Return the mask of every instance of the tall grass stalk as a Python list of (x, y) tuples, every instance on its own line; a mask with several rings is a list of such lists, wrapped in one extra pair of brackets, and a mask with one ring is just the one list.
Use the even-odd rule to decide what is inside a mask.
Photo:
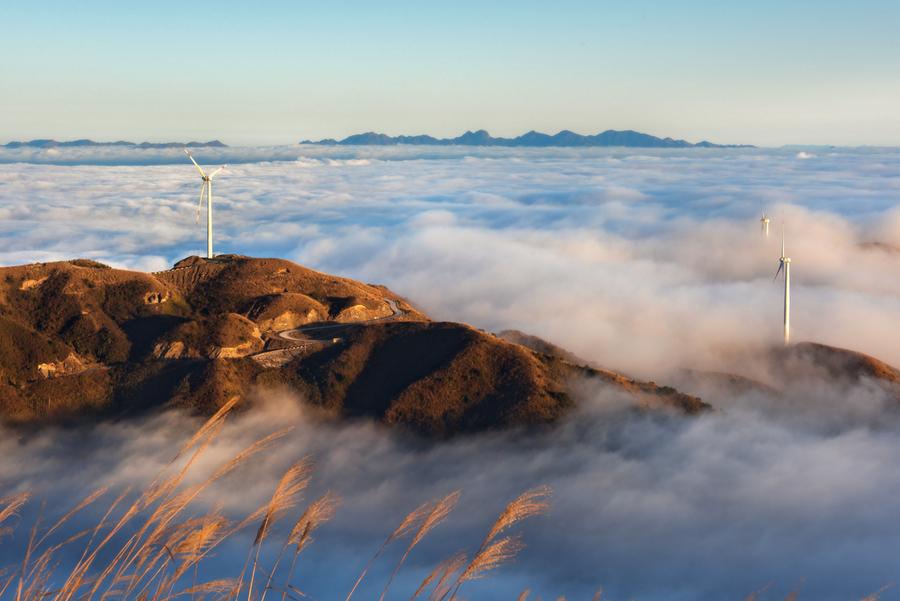
[[(191, 484), (187, 478), (223, 431), (226, 419), (238, 401), (232, 399), (203, 424), (141, 490), (127, 487), (97, 510), (100, 517), (88, 528), (66, 533), (67, 526), (88, 508), (99, 505), (109, 492), (106, 487), (94, 489), (45, 527), (39, 513), (29, 531), (18, 565), (0, 571), (0, 601), (173, 601), (187, 598), (191, 601), (229, 601), (240, 597), (250, 601), (265, 601), (270, 590), (279, 590), (282, 601), (306, 595), (292, 584), (301, 553), (310, 546), (318, 529), (334, 517), (340, 498), (330, 491), (308, 504), (287, 532), (269, 569), (263, 565), (263, 546), (278, 534), (276, 524), (296, 506), (312, 478), (313, 464), (308, 456), (293, 464), (280, 479), (265, 503), (235, 522), (226, 517), (219, 506), (197, 512), (198, 499), (216, 483), (284, 437), (290, 429), (281, 430), (260, 438), (211, 470), (210, 474)], [(456, 593), (462, 583), (480, 576), (512, 557), (521, 547), (518, 537), (500, 537), (501, 533), (526, 517), (545, 511), (548, 489), (541, 488), (524, 493), (505, 509), (470, 562), (463, 552), (444, 560), (431, 571), (411, 597), (413, 601), (431, 587), (430, 600), (435, 601)], [(346, 598), (350, 600), (371, 567), (391, 543), (411, 537), (382, 590), (379, 601), (383, 601), (411, 552), (436, 528), (447, 520), (461, 497), (458, 490), (410, 511), (371, 557)], [(256, 525), (244, 565), (237, 577), (219, 577), (205, 582), (200, 579), (200, 568), (216, 549), (252, 525)], [(32, 499), (28, 492), (23, 492), (0, 498), (0, 541), (17, 528), (20, 511)], [(282, 562), (290, 551), (291, 559), (285, 578), (281, 573)], [(74, 553), (63, 570), (63, 549)]]

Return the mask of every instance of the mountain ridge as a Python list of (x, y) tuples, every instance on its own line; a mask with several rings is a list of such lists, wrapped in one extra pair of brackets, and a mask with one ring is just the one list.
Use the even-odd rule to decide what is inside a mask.
[(212, 259), (190, 257), (161, 272), (149, 273), (116, 269), (85, 259), (0, 268), (0, 420), (10, 424), (27, 425), (126, 417), (172, 407), (207, 416), (236, 396), (249, 408), (260, 391), (288, 391), (333, 418), (364, 418), (438, 439), (484, 430), (537, 426), (554, 422), (576, 406), (574, 382), (590, 381), (622, 395), (633, 410), (696, 414), (711, 409), (704, 401), (671, 388), (559, 359), (460, 323), (434, 321), (389, 289), (319, 272), (285, 260), (222, 255)]
[(237, 396), (248, 411), (264, 391), (287, 392), (333, 419), (367, 419), (437, 440), (487, 430), (543, 426), (558, 421), (600, 388), (617, 409), (697, 416), (713, 409), (722, 393), (777, 395), (798, 378), (848, 391), (861, 384), (882, 390), (900, 409), (900, 370), (864, 353), (813, 343), (802, 343), (750, 353), (751, 365), (760, 362), (770, 377), (761, 382), (735, 373), (688, 372), (670, 380), (676, 387), (640, 380), (583, 359), (547, 341), (517, 330), (492, 334), (466, 324), (433, 320), (408, 301), (387, 288), (317, 271), (282, 259), (221, 255), (213, 259), (190, 256), (164, 271), (150, 273), (117, 269), (86, 259), (0, 267), (0, 422), (33, 428), (46, 424), (125, 418), (171, 408), (207, 416)]
[(390, 136), (382, 133), (370, 132), (355, 134), (339, 140), (328, 138), (317, 141), (303, 140), (299, 144), (340, 145), (344, 146), (367, 145), (420, 145), (443, 146), (457, 145), (472, 146), (528, 147), (633, 147), (658, 148), (753, 148), (749, 145), (725, 145), (704, 141), (693, 143), (681, 139), (663, 138), (632, 130), (608, 130), (592, 135), (579, 134), (569, 130), (564, 130), (552, 135), (532, 130), (514, 138), (493, 137), (485, 129), (474, 131), (470, 130), (459, 136), (452, 138), (438, 138), (428, 135), (408, 135)]
[[(787, 346), (774, 346), (749, 350), (742, 358), (758, 371), (761, 365), (766, 375), (765, 382), (745, 373), (736, 365), (736, 371), (712, 371), (687, 367), (683, 367), (667, 375), (667, 381), (683, 393), (699, 396), (716, 404), (716, 396), (724, 391), (731, 395), (739, 395), (751, 392), (778, 397), (798, 381), (825, 384), (831, 388), (848, 390), (861, 384), (868, 386), (873, 384), (894, 401), (896, 407), (900, 409), (900, 370), (875, 357), (859, 351), (808, 341), (800, 341)], [(529, 348), (536, 352), (553, 356), (565, 361), (603, 371), (603, 367), (586, 360), (544, 339), (516, 330), (506, 330), (497, 334), (502, 338)]]
[(159, 149), (188, 147), (193, 148), (204, 148), (208, 147), (221, 148), (228, 146), (219, 140), (212, 140), (205, 142), (190, 141), (186, 143), (176, 142), (164, 142), (156, 143), (144, 141), (139, 143), (122, 140), (110, 142), (98, 142), (87, 138), (65, 141), (58, 141), (54, 139), (36, 139), (25, 141), (12, 141), (2, 145), (2, 147), (11, 149), (20, 148), (47, 148), (98, 147), (128, 147), (142, 149)]

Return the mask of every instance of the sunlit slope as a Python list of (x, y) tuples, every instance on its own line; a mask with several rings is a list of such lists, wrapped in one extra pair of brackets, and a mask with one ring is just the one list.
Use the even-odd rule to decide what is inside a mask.
[(168, 271), (152, 274), (114, 269), (84, 260), (0, 268), (0, 374), (0, 412), (6, 421), (25, 423), (131, 415), (174, 405), (208, 415), (234, 396), (249, 400), (274, 391), (292, 392), (333, 417), (366, 417), (440, 438), (470, 431), (552, 422), (576, 405), (571, 382), (594, 381), (624, 393), (639, 408), (665, 408), (691, 414), (709, 407), (697, 398), (611, 372), (581, 365), (571, 357), (539, 352), (460, 323), (433, 322), (404, 299), (385, 288), (318, 272), (284, 260), (226, 256), (210, 260), (190, 256)]

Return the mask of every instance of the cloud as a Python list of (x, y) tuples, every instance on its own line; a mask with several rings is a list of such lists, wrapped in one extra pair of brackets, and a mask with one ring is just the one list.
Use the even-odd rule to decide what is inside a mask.
[[(764, 379), (771, 377), (748, 353), (779, 342), (782, 288), (774, 282), (783, 220), (792, 264), (795, 337), (862, 350), (900, 366), (900, 282), (900, 151), (879, 149), (828, 149), (811, 161), (797, 161), (796, 150), (460, 149), (283, 147), (210, 151), (204, 162), (233, 164), (216, 182), (217, 251), (286, 257), (325, 271), (388, 285), (439, 319), (462, 320), (490, 330), (516, 328), (537, 334), (604, 365), (668, 383), (682, 366), (736, 371)], [(739, 599), (771, 580), (780, 596), (804, 577), (803, 596), (823, 600), (861, 597), (900, 575), (893, 555), (900, 542), (897, 419), (878, 390), (866, 382), (837, 390), (805, 377), (779, 397), (703, 392), (722, 411), (694, 420), (627, 416), (607, 391), (585, 389), (582, 411), (550, 432), (485, 435), (436, 446), (415, 444), (367, 423), (323, 424), (302, 413), (287, 399), (238, 419), (209, 457), (224, 457), (277, 423), (296, 422), (296, 433), (254, 473), (238, 473), (240, 496), (224, 495), (231, 511), (245, 510), (263, 498), (280, 470), (303, 453), (319, 459), (316, 487), (338, 489), (347, 499), (341, 519), (320, 534), (304, 575), (317, 599), (346, 592), (369, 552), (403, 511), (430, 497), (464, 488), (459, 514), (412, 561), (399, 587), (407, 587), (443, 554), (474, 545), (505, 500), (533, 484), (550, 483), (558, 491), (552, 515), (525, 526), (528, 547), (519, 562), (470, 591), (512, 597), (528, 585), (542, 594), (586, 598), (601, 584), (614, 599)], [(194, 222), (198, 183), (188, 163), (161, 150), (133, 156), (109, 149), (73, 152), (65, 148), (55, 158), (0, 150), (0, 264), (81, 256), (131, 268), (156, 269), (205, 248), (205, 230)], [(103, 424), (89, 433), (54, 430), (19, 440), (7, 432), (0, 440), (0, 479), (7, 488), (32, 488), (52, 501), (94, 482), (137, 483), (154, 472), (191, 424), (170, 414), (149, 421)], [(772, 236), (762, 239), (757, 221), (764, 208), (772, 219)]]
[[(327, 423), (305, 411), (295, 397), (271, 396), (253, 411), (234, 417), (198, 465), (198, 478), (261, 436), (291, 424), (293, 431), (269, 452), (248, 463), (200, 501), (209, 508), (221, 503), (228, 514), (238, 518), (264, 502), (284, 469), (296, 459), (310, 453), (318, 463), (310, 499), (330, 488), (344, 499), (337, 519), (320, 531), (301, 568), (301, 588), (318, 599), (345, 594), (368, 557), (404, 514), (425, 500), (462, 488), (460, 509), (417, 550), (395, 586), (396, 595), (409, 594), (433, 564), (458, 549), (475, 547), (504, 503), (526, 488), (545, 483), (555, 488), (552, 512), (522, 525), (528, 547), (518, 561), (470, 589), (472, 596), (513, 596), (527, 586), (545, 597), (588, 598), (599, 585), (612, 597), (653, 600), (740, 598), (769, 581), (782, 596), (800, 577), (805, 577), (804, 595), (822, 601), (859, 597), (897, 576), (893, 551), (900, 542), (900, 527), (894, 518), (899, 507), (900, 475), (895, 468), (897, 416), (884, 411), (885, 396), (861, 386), (836, 393), (809, 383), (776, 400), (758, 394), (720, 399), (727, 410), (692, 419), (630, 415), (616, 395), (602, 388), (582, 386), (581, 409), (552, 430), (487, 434), (434, 445), (414, 441), (367, 422)], [(90, 430), (49, 430), (22, 438), (3, 431), (1, 480), (32, 491), (56, 515), (98, 485), (139, 486), (149, 481), (197, 423), (173, 412), (138, 421), (102, 424)], [(204, 573), (238, 572), (250, 541), (245, 537), (219, 552)], [(397, 557), (392, 551), (373, 570), (362, 597), (376, 593)], [(4, 563), (15, 558), (22, 537), (3, 550)], [(22, 516), (25, 524), (35, 516), (35, 504)]]

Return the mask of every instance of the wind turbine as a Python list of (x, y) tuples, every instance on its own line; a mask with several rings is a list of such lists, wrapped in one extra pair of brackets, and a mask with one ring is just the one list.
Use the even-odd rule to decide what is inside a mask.
[(784, 271), (784, 308), (783, 327), (784, 343), (786, 347), (790, 342), (790, 271), (791, 259), (785, 256), (785, 243), (784, 226), (782, 223), (782, 247), (781, 256), (779, 260), (779, 266), (774, 279), (777, 279), (781, 272)]
[(767, 239), (769, 236), (769, 228), (770, 220), (765, 211), (766, 210), (762, 210), (762, 215), (760, 219), (761, 229), (762, 232)]
[(199, 172), (202, 180), (197, 211), (197, 220), (198, 224), (205, 191), (207, 198), (207, 258), (212, 259), (214, 255), (213, 252), (213, 229), (212, 206), (212, 181), (215, 176), (226, 167), (224, 165), (207, 175), (192, 156), (189, 150), (185, 147), (184, 152), (195, 166)]

